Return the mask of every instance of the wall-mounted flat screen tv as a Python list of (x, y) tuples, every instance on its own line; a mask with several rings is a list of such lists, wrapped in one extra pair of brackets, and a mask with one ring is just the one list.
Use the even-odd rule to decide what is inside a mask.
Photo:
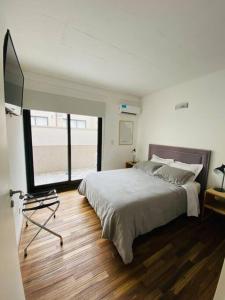
[(4, 41), (3, 56), (4, 54), (4, 82), (5, 100), (6, 112), (16, 115), (20, 115), (22, 111), (23, 99), (24, 80), (24, 76), (17, 56), (9, 30), (7, 30)]

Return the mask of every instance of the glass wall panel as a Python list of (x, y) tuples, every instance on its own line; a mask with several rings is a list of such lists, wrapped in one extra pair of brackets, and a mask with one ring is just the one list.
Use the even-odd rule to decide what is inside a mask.
[(72, 114), (70, 115), (71, 135), (71, 180), (75, 180), (84, 178), (88, 173), (92, 172), (97, 170), (97, 146), (98, 124), (98, 117), (85, 116)]
[(35, 186), (66, 181), (68, 181), (68, 141), (67, 122), (64, 120), (67, 120), (67, 115), (63, 113), (48, 112), (44, 111), (31, 110), (31, 125), (32, 135), (33, 157), (34, 178), (34, 182)]

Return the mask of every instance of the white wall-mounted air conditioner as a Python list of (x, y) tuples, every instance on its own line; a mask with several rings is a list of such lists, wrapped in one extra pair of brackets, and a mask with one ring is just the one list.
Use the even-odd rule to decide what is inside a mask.
[(132, 105), (126, 104), (121, 104), (120, 103), (119, 108), (120, 113), (129, 114), (136, 115), (140, 113), (140, 107)]

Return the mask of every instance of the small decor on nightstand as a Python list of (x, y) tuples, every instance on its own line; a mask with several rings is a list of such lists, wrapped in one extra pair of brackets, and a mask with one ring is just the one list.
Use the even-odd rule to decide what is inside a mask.
[(219, 192), (225, 192), (225, 189), (223, 187), (224, 183), (225, 171), (225, 166), (223, 163), (221, 166), (214, 169), (214, 172), (219, 175), (222, 174), (223, 174), (222, 180), (222, 184), (220, 188), (215, 188), (213, 189)]
[(132, 162), (134, 161), (127, 161), (126, 164), (126, 168), (131, 168), (138, 162), (136, 161)]
[(131, 151), (132, 153), (132, 162), (135, 163), (136, 161), (136, 149), (135, 148)]

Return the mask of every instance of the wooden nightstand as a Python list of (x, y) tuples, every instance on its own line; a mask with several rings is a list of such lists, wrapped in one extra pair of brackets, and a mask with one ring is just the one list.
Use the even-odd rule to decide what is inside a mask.
[(137, 162), (127, 161), (125, 165), (127, 169), (128, 168), (132, 168)]
[(220, 214), (225, 215), (225, 193), (216, 191), (212, 188), (210, 188), (205, 191), (205, 193), (202, 208), (202, 220), (204, 217), (205, 208), (206, 208)]

